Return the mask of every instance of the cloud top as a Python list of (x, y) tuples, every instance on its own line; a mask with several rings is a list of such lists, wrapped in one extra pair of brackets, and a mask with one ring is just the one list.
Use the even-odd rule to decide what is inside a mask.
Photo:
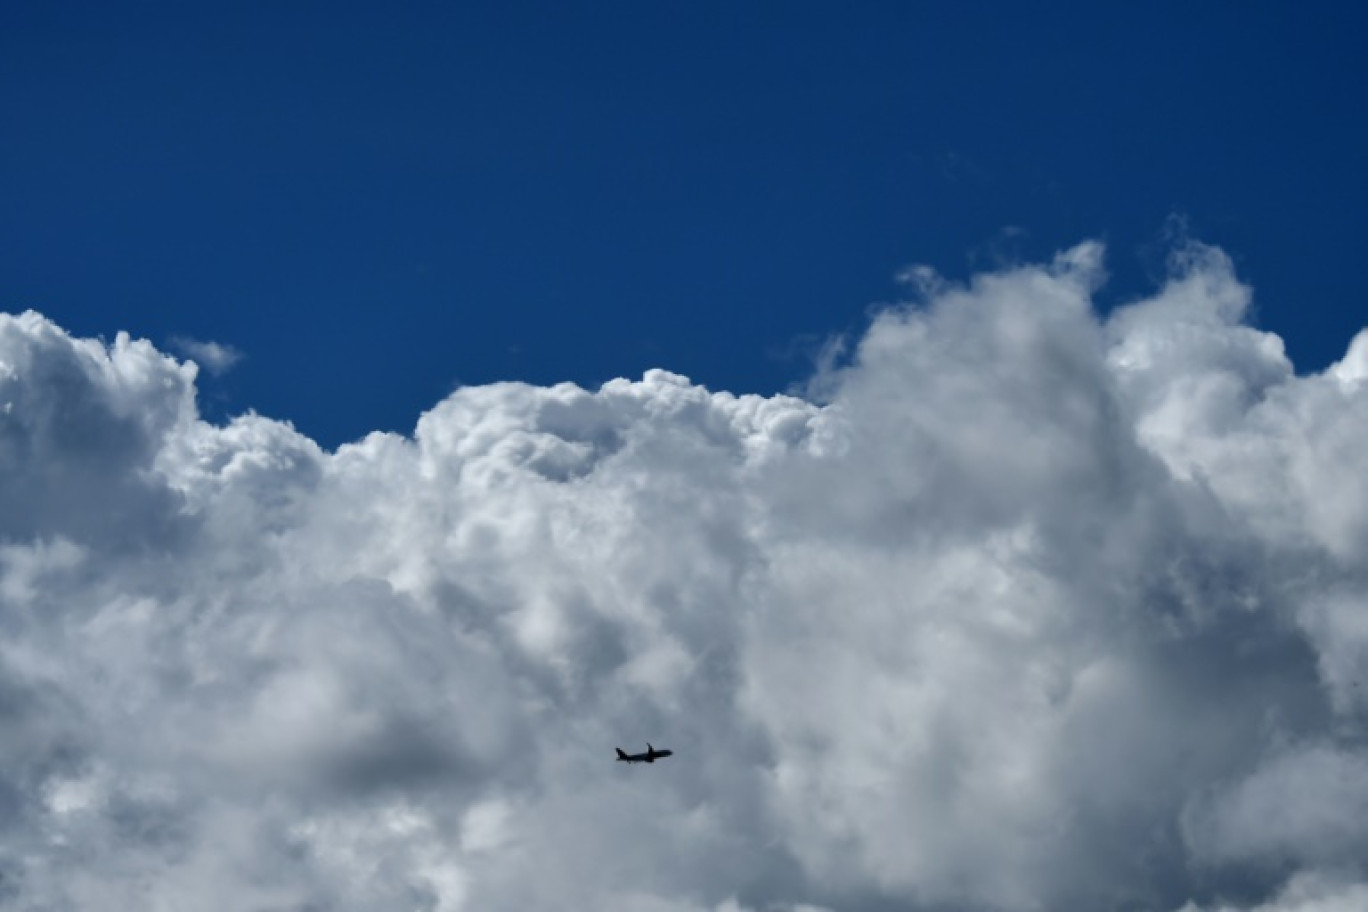
[[(411, 437), (377, 433), (328, 453), (285, 423), (250, 414), (216, 427), (197, 416), (193, 368), (121, 334), (112, 345), (73, 338), (34, 312), (0, 320), (0, 746), (0, 894), (14, 908), (304, 908), (756, 910), (1341, 910), (1368, 891), (1365, 829), (1368, 485), (1359, 480), (1368, 427), (1360, 339), (1325, 374), (1297, 376), (1277, 337), (1242, 323), (1251, 297), (1220, 250), (1189, 244), (1156, 295), (1101, 318), (1090, 298), (1104, 278), (1100, 245), (1082, 244), (1047, 264), (1013, 267), (956, 285), (919, 271), (916, 300), (879, 313), (845, 362), (814, 377), (810, 399), (714, 393), (664, 370), (590, 389), (510, 383), (459, 389), (420, 418)], [(614, 746), (640, 750), (646, 740), (676, 750), (669, 762), (627, 770), (612, 762)]]

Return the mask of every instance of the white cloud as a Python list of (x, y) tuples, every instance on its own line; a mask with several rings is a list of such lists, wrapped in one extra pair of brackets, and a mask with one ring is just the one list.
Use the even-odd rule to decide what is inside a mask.
[(1368, 754), (1350, 749), (1334, 749), (1321, 745), (1295, 747), (1267, 757), (1253, 773), (1230, 786), (1218, 789), (1210, 801), (1193, 804), (1186, 819), (1189, 843), (1204, 856), (1220, 859), (1263, 859), (1335, 865), (1352, 862), (1368, 854)]
[(1224, 904), (1210, 907), (1200, 907), (1194, 903), (1187, 903), (1180, 912), (1359, 912), (1368, 907), (1368, 885), (1361, 883), (1348, 883), (1333, 874), (1317, 871), (1296, 874), (1276, 897), (1253, 906)]
[[(1249, 296), (1220, 251), (1191, 245), (1157, 295), (1100, 320), (1090, 298), (1102, 278), (1101, 248), (1087, 243), (1046, 264), (980, 276), (964, 287), (921, 275), (921, 301), (881, 313), (842, 366), (813, 379), (822, 402), (712, 393), (664, 370), (590, 390), (508, 384), (460, 389), (420, 418), (412, 438), (378, 433), (329, 454), (286, 424), (253, 414), (213, 427), (196, 416), (194, 370), (122, 335), (110, 346), (72, 338), (35, 313), (0, 323), (0, 661), (0, 896), (17, 908), (655, 909), (1088, 910), (1100, 908), (1336, 911), (1368, 890), (1363, 809), (1368, 485), (1360, 477), (1368, 430), (1361, 343), (1326, 374), (1297, 377), (1275, 336), (1241, 324)], [(652, 742), (677, 754), (654, 767), (622, 768), (611, 752)]]
[(192, 360), (215, 376), (225, 373), (242, 360), (244, 354), (233, 346), (212, 341), (201, 341), (183, 336), (175, 336), (170, 341), (171, 347)]

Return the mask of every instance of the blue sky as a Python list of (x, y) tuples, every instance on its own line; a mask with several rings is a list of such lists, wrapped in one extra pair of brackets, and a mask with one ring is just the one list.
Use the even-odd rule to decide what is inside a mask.
[(403, 431), (455, 386), (504, 379), (591, 384), (664, 366), (712, 387), (769, 394), (805, 377), (821, 338), (865, 326), (870, 305), (898, 297), (894, 275), (908, 263), (929, 263), (953, 278), (1097, 237), (1108, 244), (1107, 304), (1150, 292), (1163, 273), (1166, 223), (1179, 214), (1194, 236), (1225, 249), (1255, 291), (1254, 322), (1283, 336), (1300, 371), (1338, 359), (1362, 319), (1366, 274), (1358, 267), (1368, 134), (1362, 114), (1364, 14), (1350, 4), (719, 4), (367, 4), (4, 4), (0, 23), (0, 310), (37, 309), (80, 336), (128, 331), (166, 346), (176, 336), (233, 346), (247, 357), (226, 375), (202, 381), (202, 407), (220, 417), (250, 408), (288, 420), (329, 447), (377, 428)]

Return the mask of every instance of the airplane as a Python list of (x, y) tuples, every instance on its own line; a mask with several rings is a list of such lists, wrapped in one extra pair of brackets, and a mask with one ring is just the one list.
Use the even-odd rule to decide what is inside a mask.
[(617, 761), (631, 763), (643, 762), (648, 763), (654, 763), (658, 759), (672, 756), (672, 750), (656, 750), (648, 741), (648, 751), (640, 754), (626, 754), (621, 748), (617, 748)]

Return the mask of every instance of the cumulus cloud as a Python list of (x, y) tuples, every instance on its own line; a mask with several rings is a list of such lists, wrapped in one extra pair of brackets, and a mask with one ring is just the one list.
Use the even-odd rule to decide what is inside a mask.
[[(197, 415), (194, 368), (122, 334), (110, 345), (72, 337), (36, 313), (0, 318), (0, 896), (8, 909), (425, 909), (603, 908), (711, 912), (778, 910), (1235, 910), (1329, 912), (1360, 907), (1368, 890), (1365, 829), (1368, 487), (1360, 468), (1368, 440), (1367, 342), (1322, 374), (1297, 376), (1276, 337), (1242, 322), (1251, 297), (1219, 250), (1187, 244), (1157, 294), (1102, 318), (1091, 301), (1104, 276), (1100, 246), (1085, 243), (1042, 265), (1007, 268), (959, 285), (919, 273), (916, 300), (880, 313), (843, 364), (824, 367), (805, 399), (713, 393), (665, 370), (591, 390), (510, 383), (460, 389), (422, 416), (411, 436), (377, 433), (329, 453), (285, 423), (253, 414), (212, 426)], [(654, 767), (621, 768), (611, 752), (651, 741), (676, 753)]]

